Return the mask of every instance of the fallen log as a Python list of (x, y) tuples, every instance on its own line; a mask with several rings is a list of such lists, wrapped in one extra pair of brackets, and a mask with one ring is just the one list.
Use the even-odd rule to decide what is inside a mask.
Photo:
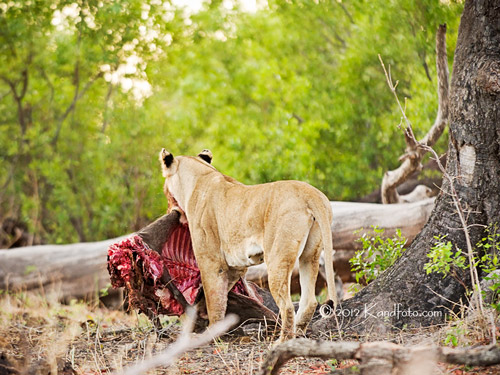
[[(335, 250), (334, 261), (336, 274), (340, 276), (343, 282), (354, 281), (348, 260), (354, 256), (355, 251), (362, 248), (362, 244), (355, 241), (364, 234), (373, 235), (372, 225), (385, 229), (383, 237), (393, 237), (396, 233), (396, 229), (401, 229), (402, 235), (408, 239), (407, 246), (411, 243), (426, 222), (434, 205), (434, 197), (422, 201), (411, 203), (386, 205), (370, 203), (340, 202), (331, 202), (334, 218), (332, 227), (333, 239), (333, 246)], [(246, 275), (247, 280), (252, 281), (263, 287), (267, 287), (267, 269), (265, 263), (257, 266), (250, 267)], [(292, 293), (299, 293), (298, 272), (298, 265), (296, 264), (292, 277)], [(318, 284), (323, 285), (325, 280), (319, 278)]]
[[(21, 290), (44, 289), (44, 291), (55, 290), (61, 299), (82, 298), (95, 297), (99, 290), (108, 286), (110, 281), (106, 266), (107, 248), (124, 237), (104, 241), (63, 245), (44, 245), (18, 248), (11, 250), (0, 250), (0, 290)], [(426, 221), (434, 204), (434, 199), (428, 199), (423, 201), (407, 204), (384, 205), (367, 203), (333, 202), (334, 222), (332, 227), (334, 248), (355, 250), (360, 247), (360, 243), (353, 242), (365, 232), (369, 232), (372, 225), (377, 225), (381, 228), (386, 229), (384, 235), (393, 236), (397, 227), (402, 230), (402, 234), (411, 241), (420, 230)], [(354, 234), (359, 228), (365, 228), (361, 232)], [(254, 271), (250, 267), (249, 276)]]
[(85, 243), (79, 243), (64, 245), (42, 245), (18, 248), (11, 250), (0, 250), (0, 289), (13, 291), (43, 289), (44, 292), (56, 292), (60, 299), (65, 300), (73, 298), (94, 298), (99, 290), (110, 284), (110, 279), (106, 267), (107, 247), (122, 238), (116, 238), (104, 241)]
[[(332, 228), (333, 236), (333, 245), (334, 249), (361, 249), (362, 245), (355, 241), (365, 233), (372, 233), (371, 226), (377, 226), (385, 230), (384, 236), (391, 237), (395, 235), (397, 229), (401, 229), (402, 234), (411, 242), (420, 231), (430, 215), (432, 209), (434, 205), (434, 198), (430, 198), (418, 202), (388, 205), (368, 203), (340, 202), (331, 202), (333, 212), (334, 216)], [(356, 233), (359, 229), (363, 229)]]
[(478, 366), (488, 366), (500, 364), (500, 347), (496, 345), (468, 348), (451, 348), (434, 346), (406, 347), (388, 342), (371, 342), (363, 343), (350, 341), (340, 342), (321, 341), (306, 339), (295, 339), (275, 346), (267, 355), (262, 364), (259, 375), (277, 375), (280, 369), (287, 361), (296, 357), (316, 357), (324, 359), (334, 359), (338, 360), (355, 359), (360, 362), (360, 375), (383, 375), (397, 374), (401, 375), (434, 373), (438, 362), (461, 365)]

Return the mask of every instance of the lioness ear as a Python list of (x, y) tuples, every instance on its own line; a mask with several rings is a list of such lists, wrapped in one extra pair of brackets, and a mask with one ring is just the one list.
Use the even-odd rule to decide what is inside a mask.
[(174, 156), (169, 152), (163, 148), (162, 149), (159, 154), (159, 158), (162, 168), (163, 176), (166, 177), (167, 173), (167, 169), (171, 166), (174, 160)]
[(211, 151), (207, 149), (205, 149), (199, 153), (198, 156), (199, 157), (208, 163), (211, 164), (211, 163), (213, 156)]

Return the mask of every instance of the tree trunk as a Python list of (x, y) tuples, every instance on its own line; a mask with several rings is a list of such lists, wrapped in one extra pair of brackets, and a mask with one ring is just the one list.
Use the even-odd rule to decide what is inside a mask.
[[(465, 5), (459, 30), (452, 77), (450, 98), (451, 114), (447, 172), (453, 179), (455, 188), (466, 214), (473, 246), (480, 240), (484, 226), (500, 222), (500, 7), (498, 0), (474, 1), (468, 0)], [(338, 315), (342, 328), (359, 333), (374, 332), (382, 333), (394, 327), (427, 325), (444, 321), (445, 313), (460, 301), (467, 303), (461, 282), (470, 287), (470, 277), (467, 270), (460, 275), (460, 282), (453, 278), (435, 274), (427, 275), (423, 268), (428, 259), (426, 255), (436, 241), (434, 236), (445, 235), (457, 248), (467, 251), (464, 232), (451, 197), (450, 184), (445, 180), (428, 223), (399, 261), (353, 298), (344, 302)], [(326, 318), (318, 320), (313, 326), (313, 330), (337, 332), (336, 319)]]

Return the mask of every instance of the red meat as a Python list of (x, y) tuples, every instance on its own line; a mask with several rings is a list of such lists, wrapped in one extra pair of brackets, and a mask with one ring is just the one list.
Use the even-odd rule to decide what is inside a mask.
[[(161, 250), (161, 255), (150, 247), (139, 235), (134, 235), (110, 246), (108, 250), (108, 270), (110, 274), (112, 286), (116, 288), (124, 286), (127, 290), (130, 307), (136, 308), (151, 317), (160, 314), (179, 316), (184, 313), (184, 307), (180, 301), (176, 299), (168, 283), (171, 281), (176, 289), (182, 294), (188, 304), (194, 305), (200, 295), (202, 288), (200, 272), (193, 251), (188, 224), (179, 224), (170, 233)], [(235, 294), (243, 295), (262, 303), (262, 298), (244, 280), (239, 280), (232, 290)], [(165, 278), (163, 273), (168, 273), (169, 278)]]

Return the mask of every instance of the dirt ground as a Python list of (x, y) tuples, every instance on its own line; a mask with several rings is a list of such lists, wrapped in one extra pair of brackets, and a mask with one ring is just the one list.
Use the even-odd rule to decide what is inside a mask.
[[(0, 375), (20, 374), (47, 375), (63, 374), (72, 375), (120, 373), (129, 366), (147, 359), (165, 350), (174, 343), (180, 333), (182, 324), (179, 319), (163, 319), (161, 331), (157, 331), (144, 316), (100, 307), (93, 304), (73, 301), (67, 305), (59, 304), (56, 298), (48, 296), (29, 294), (0, 295)], [(276, 338), (276, 333), (261, 324), (250, 325), (215, 340), (209, 344), (184, 354), (169, 368), (161, 367), (147, 372), (151, 374), (256, 374), (263, 360)], [(280, 374), (330, 374), (348, 373), (359, 373), (359, 364), (354, 361), (323, 360), (311, 358), (300, 358), (289, 361), (282, 369)], [(440, 365), (435, 374), (500, 374), (500, 366), (485, 368), (474, 368)], [(419, 341), (413, 332), (397, 339), (412, 343)], [(428, 341), (430, 336), (427, 331), (421, 338)]]

